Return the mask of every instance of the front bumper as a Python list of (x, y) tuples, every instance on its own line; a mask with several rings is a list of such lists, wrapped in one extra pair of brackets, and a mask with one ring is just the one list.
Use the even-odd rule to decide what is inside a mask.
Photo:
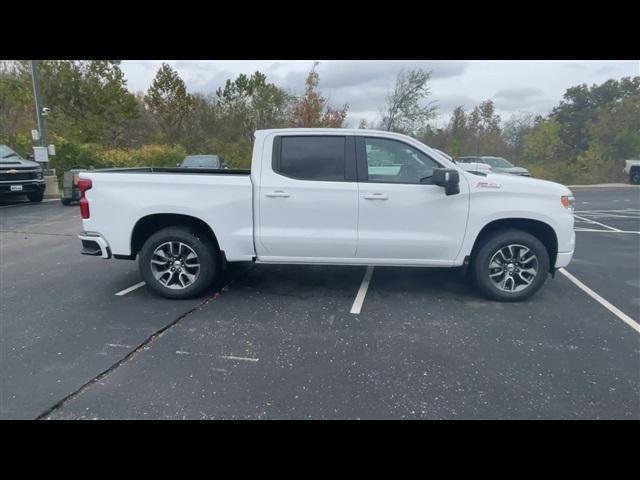
[(572, 259), (574, 252), (575, 251), (571, 251), (569, 252), (558, 252), (557, 254), (555, 267), (556, 269), (568, 266)]
[(112, 258), (111, 250), (106, 240), (97, 232), (83, 232), (77, 236), (82, 242), (82, 248), (81, 252), (83, 255), (98, 256), (105, 259)]
[[(36, 192), (40, 191), (44, 191), (45, 187), (45, 181), (43, 180), (41, 181), (17, 182), (0, 182), (0, 194), (23, 194)], [(16, 186), (14, 185), (19, 185), (23, 188), (19, 191), (11, 190), (11, 186)]]

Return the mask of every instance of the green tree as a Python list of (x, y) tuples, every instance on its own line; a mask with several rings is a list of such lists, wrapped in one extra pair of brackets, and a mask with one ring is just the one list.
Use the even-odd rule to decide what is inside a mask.
[(119, 146), (127, 129), (127, 123), (138, 115), (135, 96), (127, 90), (124, 75), (120, 67), (120, 61), (108, 60), (80, 60), (68, 61), (49, 60), (39, 62), (43, 103), (52, 110), (47, 123), (53, 133), (61, 134), (75, 141), (95, 143), (111, 146)]
[(187, 93), (185, 84), (177, 72), (164, 62), (159, 69), (144, 99), (146, 105), (155, 117), (161, 129), (166, 140), (172, 145), (178, 143), (188, 127), (188, 123), (196, 102), (193, 96)]
[(234, 81), (227, 80), (224, 87), (216, 90), (216, 98), (217, 114), (220, 119), (220, 123), (226, 130), (233, 137), (235, 132), (241, 139), (252, 142), (255, 131), (261, 129), (285, 127), (290, 121), (290, 108), (292, 98), (282, 89), (271, 83), (267, 83), (264, 73), (257, 71), (249, 77), (241, 73)]
[(596, 121), (598, 114), (605, 109), (613, 108), (626, 98), (640, 95), (640, 76), (635, 77), (626, 77), (619, 80), (610, 79), (599, 85), (588, 86), (584, 84), (569, 88), (565, 93), (559, 105), (553, 109), (552, 115), (559, 122), (561, 139), (572, 149), (572, 159), (589, 148), (588, 124)]
[(476, 106), (469, 116), (468, 126), (470, 133), (473, 138), (473, 153), (483, 155), (499, 155), (506, 151), (505, 143), (501, 135), (501, 118), (495, 111), (495, 106), (492, 100), (486, 100)]

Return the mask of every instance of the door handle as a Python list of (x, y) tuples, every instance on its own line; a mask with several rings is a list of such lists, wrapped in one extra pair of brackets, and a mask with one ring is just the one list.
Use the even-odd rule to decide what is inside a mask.
[(286, 198), (290, 196), (290, 194), (284, 191), (280, 190), (275, 190), (275, 191), (268, 193), (266, 193), (266, 196), (269, 197), (281, 197)]
[(387, 200), (388, 196), (386, 194), (382, 193), (376, 193), (378, 192), (370, 194), (366, 194), (365, 193), (364, 198), (370, 200)]

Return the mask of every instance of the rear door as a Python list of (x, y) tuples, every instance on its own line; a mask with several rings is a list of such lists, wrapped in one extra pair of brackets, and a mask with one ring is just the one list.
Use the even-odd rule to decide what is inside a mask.
[(273, 138), (272, 165), (264, 165), (261, 172), (259, 192), (259, 226), (257, 248), (258, 258), (263, 261), (275, 260), (329, 262), (333, 259), (354, 258), (356, 251), (357, 241), (358, 194), (355, 170), (355, 142), (353, 136), (347, 135), (308, 134), (294, 135), (284, 133)]

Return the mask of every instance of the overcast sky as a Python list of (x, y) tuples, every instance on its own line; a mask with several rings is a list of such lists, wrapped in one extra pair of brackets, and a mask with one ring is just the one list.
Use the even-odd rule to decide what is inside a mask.
[[(336, 107), (348, 102), (350, 106), (347, 121), (351, 127), (356, 127), (362, 117), (374, 122), (399, 69), (420, 68), (432, 70), (431, 95), (439, 107), (439, 116), (435, 123), (442, 124), (447, 121), (453, 108), (462, 104), (468, 111), (483, 100), (492, 99), (504, 121), (514, 112), (531, 112), (545, 115), (559, 102), (567, 88), (580, 84), (597, 84), (609, 79), (640, 75), (640, 62), (636, 61), (321, 61), (318, 70), (320, 77), (320, 92)], [(305, 78), (314, 61), (165, 61), (180, 73), (190, 92), (212, 93), (229, 78), (233, 79), (240, 73), (250, 74), (258, 70), (267, 75), (267, 80), (297, 95), (303, 92)], [(130, 91), (147, 90), (162, 61), (122, 61)]]

